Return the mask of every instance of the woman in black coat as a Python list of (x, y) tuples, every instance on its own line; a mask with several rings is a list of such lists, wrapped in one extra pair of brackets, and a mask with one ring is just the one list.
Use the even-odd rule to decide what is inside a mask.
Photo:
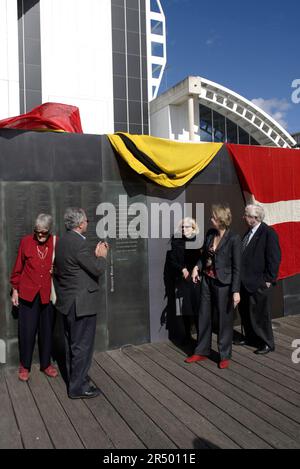
[(193, 283), (191, 275), (194, 267), (199, 257), (200, 251), (197, 245), (197, 235), (199, 231), (198, 225), (194, 219), (187, 217), (181, 221), (175, 234), (171, 239), (171, 249), (167, 253), (164, 275), (166, 290), (166, 295), (168, 298), (166, 326), (169, 331), (169, 339), (179, 343), (189, 343), (192, 339), (192, 329), (194, 325), (197, 329), (197, 320), (199, 301), (197, 297), (197, 292), (199, 295), (199, 287)]
[(241, 253), (241, 241), (240, 236), (234, 233), (229, 229), (232, 219), (230, 208), (222, 205), (213, 205), (211, 220), (214, 228), (207, 232), (203, 247), (201, 251), (201, 262), (196, 265), (192, 273), (193, 281), (197, 283), (200, 279), (199, 275), (201, 270), (202, 278), (200, 294), (201, 296), (199, 312), (198, 335), (197, 345), (193, 355), (185, 360), (188, 364), (203, 360), (210, 356), (213, 316), (216, 315), (218, 333), (218, 346), (220, 357), (219, 368), (228, 368), (232, 350), (233, 322), (233, 310), (240, 301), (240, 275)]

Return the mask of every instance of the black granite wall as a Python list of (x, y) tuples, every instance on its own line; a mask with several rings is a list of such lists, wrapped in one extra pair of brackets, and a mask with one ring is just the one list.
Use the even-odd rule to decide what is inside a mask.
[[(31, 233), (36, 215), (40, 212), (51, 212), (55, 220), (55, 232), (59, 235), (64, 232), (63, 215), (65, 208), (71, 205), (84, 206), (90, 219), (88, 238), (92, 247), (97, 243), (96, 225), (100, 218), (96, 213), (97, 206), (102, 202), (111, 202), (119, 213), (119, 195), (127, 195), (128, 204), (143, 202), (150, 210), (152, 202), (204, 203), (204, 231), (209, 227), (210, 204), (222, 201), (230, 204), (233, 214), (233, 228), (242, 234), (245, 229), (242, 218), (244, 204), (238, 180), (225, 147), (221, 150), (210, 165), (184, 188), (173, 190), (161, 188), (135, 174), (120, 158), (116, 157), (106, 136), (0, 130), (0, 326), (0, 339), (6, 339), (9, 363), (17, 363), (17, 324), (11, 315), (9, 277), (16, 255), (19, 241), (24, 234)], [(103, 296), (102, 313), (98, 320), (96, 350), (102, 350), (118, 347), (129, 343), (136, 344), (166, 339), (166, 332), (160, 325), (160, 316), (165, 304), (163, 280), (163, 270), (166, 253), (170, 246), (167, 239), (143, 239), (129, 240), (118, 238), (109, 240), (111, 248), (106, 277), (103, 283)], [(274, 292), (273, 305), (273, 317), (300, 313), (300, 275), (279, 282)]]
[[(117, 162), (110, 145), (105, 136), (28, 132), (9, 130), (1, 130), (0, 135), (0, 192), (1, 196), (0, 215), (0, 337), (7, 339), (7, 354), (9, 363), (17, 363), (17, 322), (12, 318), (9, 294), (9, 276), (13, 266), (21, 237), (32, 232), (34, 220), (38, 213), (43, 212), (51, 213), (54, 217), (55, 223), (54, 232), (60, 235), (64, 232), (63, 215), (67, 206), (80, 206), (86, 209), (89, 220), (88, 240), (92, 248), (99, 240), (96, 234), (96, 225), (100, 218), (96, 214), (97, 206), (104, 201), (109, 201), (117, 207), (119, 195), (127, 195), (129, 204), (136, 202), (146, 202), (144, 183), (121, 161)], [(103, 305), (97, 328), (96, 349), (103, 350), (120, 346), (127, 343), (144, 343), (150, 340), (149, 317), (147, 251), (147, 240), (140, 239), (127, 241), (118, 238), (109, 240), (111, 247), (106, 278), (103, 284)]]

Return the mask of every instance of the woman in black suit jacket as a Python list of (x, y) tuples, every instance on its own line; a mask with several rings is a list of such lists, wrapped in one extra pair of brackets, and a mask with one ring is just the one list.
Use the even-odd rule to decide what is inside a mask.
[(211, 349), (212, 323), (213, 314), (216, 314), (218, 326), (218, 347), (220, 355), (219, 368), (227, 368), (231, 357), (233, 328), (233, 310), (240, 301), (240, 275), (241, 253), (241, 238), (229, 229), (232, 218), (230, 208), (222, 205), (213, 205), (211, 221), (214, 227), (207, 232), (201, 254), (200, 260), (193, 270), (192, 278), (195, 283), (200, 280), (199, 274), (201, 269), (202, 275), (198, 330), (198, 339), (196, 348), (193, 355), (185, 360), (188, 363), (204, 360), (210, 355)]

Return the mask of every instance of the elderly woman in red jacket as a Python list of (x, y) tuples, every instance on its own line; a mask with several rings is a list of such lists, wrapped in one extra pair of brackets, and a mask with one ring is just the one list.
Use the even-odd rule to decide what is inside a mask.
[(48, 377), (55, 377), (59, 374), (51, 364), (51, 358), (52, 336), (54, 315), (52, 305), (50, 301), (53, 254), (53, 236), (51, 235), (52, 221), (51, 215), (45, 214), (39, 214), (36, 220), (33, 234), (23, 237), (20, 242), (17, 258), (11, 275), (12, 295), (12, 304), (19, 307), (19, 348), (20, 356), (19, 379), (28, 382), (36, 336), (38, 331), (38, 339), (40, 363), (40, 368)]

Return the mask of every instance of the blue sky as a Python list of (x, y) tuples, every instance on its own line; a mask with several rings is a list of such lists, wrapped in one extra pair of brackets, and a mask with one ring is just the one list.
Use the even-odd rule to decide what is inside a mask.
[(300, 0), (253, 0), (249, 1), (235, 0), (214, 0), (210, 1), (196, 0), (160, 0), (166, 16), (167, 28), (167, 47), (168, 61), (160, 92), (177, 83), (189, 75), (198, 75), (221, 84), (237, 92), (250, 100), (259, 99), (255, 102), (272, 115), (291, 132), (300, 131), (300, 104), (292, 103), (292, 82), (298, 78), (300, 85)]

